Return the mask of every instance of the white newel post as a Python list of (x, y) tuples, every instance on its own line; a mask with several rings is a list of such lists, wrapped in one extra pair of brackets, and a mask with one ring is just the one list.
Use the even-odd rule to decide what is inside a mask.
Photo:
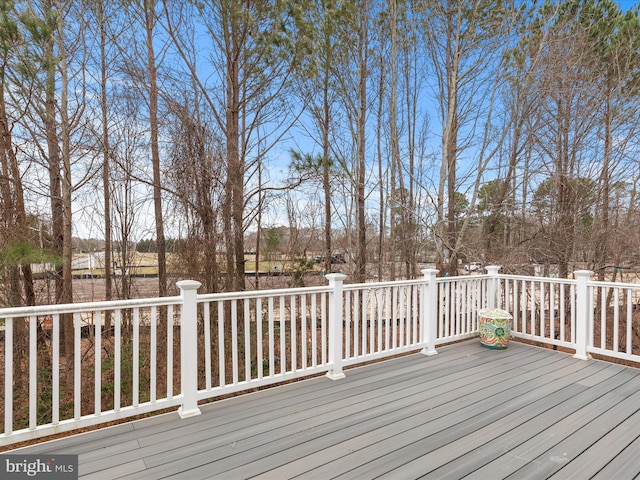
[(587, 360), (591, 358), (587, 351), (589, 335), (589, 313), (590, 304), (588, 282), (593, 272), (586, 270), (579, 270), (574, 272), (577, 283), (576, 288), (576, 350), (574, 358), (583, 360)]
[(181, 391), (183, 396), (182, 405), (177, 412), (181, 418), (187, 418), (201, 414), (197, 401), (197, 291), (202, 283), (192, 280), (184, 280), (176, 283), (182, 294), (181, 325), (180, 331), (181, 353)]
[(347, 275), (336, 273), (325, 275), (332, 289), (329, 295), (329, 357), (330, 369), (327, 373), (326, 376), (333, 380), (344, 378), (345, 376), (342, 370), (343, 340), (343, 282)]
[(488, 302), (487, 307), (492, 309), (499, 308), (497, 300), (499, 297), (500, 292), (499, 289), (500, 285), (497, 276), (501, 266), (491, 265), (486, 267), (486, 271), (490, 278), (488, 288)]
[(428, 356), (437, 354), (435, 344), (437, 336), (438, 314), (438, 286), (436, 281), (437, 269), (424, 269), (420, 271), (424, 274), (425, 282), (422, 287), (420, 326), (422, 334), (422, 342), (424, 346), (421, 353)]

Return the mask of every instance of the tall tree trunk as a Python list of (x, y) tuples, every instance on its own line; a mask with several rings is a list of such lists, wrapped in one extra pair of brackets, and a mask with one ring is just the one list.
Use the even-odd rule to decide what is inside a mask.
[[(242, 46), (241, 40), (240, 11), (241, 7), (235, 0), (231, 0), (223, 8), (223, 43), (225, 50), (225, 96), (224, 131), (226, 143), (226, 152), (227, 166), (223, 207), (222, 207), (225, 242), (226, 271), (225, 276), (226, 292), (244, 290), (244, 262), (243, 239), (243, 215), (244, 165), (240, 157), (240, 118), (241, 114), (240, 93), (242, 87), (240, 79), (240, 65)], [(231, 305), (225, 305), (225, 331), (231, 331)], [(231, 340), (225, 339), (226, 344)]]
[(392, 233), (392, 250), (394, 254), (391, 265), (390, 280), (396, 280), (396, 256), (404, 260), (403, 238), (404, 232), (404, 227), (401, 198), (402, 198), (402, 173), (399, 143), (399, 136), (397, 122), (397, 85), (398, 81), (397, 64), (397, 0), (389, 0), (390, 22), (389, 27), (391, 35), (390, 80), (389, 103), (389, 119), (391, 154), (391, 216), (390, 225)]
[[(11, 242), (10, 235), (15, 235), (16, 241), (26, 237), (27, 230), (26, 215), (22, 182), (17, 160), (13, 146), (5, 102), (4, 65), (0, 80), (0, 203), (1, 207), (0, 216), (0, 232), (6, 230), (5, 240)], [(20, 267), (13, 265), (7, 266), (6, 278), (8, 289), (8, 294), (6, 300), (10, 306), (20, 306), (23, 302), (20, 285), (24, 285), (24, 304), (29, 305), (35, 305), (35, 295), (31, 268), (29, 262), (24, 262)], [(14, 325), (15, 358), (14, 362), (15, 374), (14, 387), (15, 391), (23, 391), (26, 387), (28, 375), (26, 371), (27, 342), (28, 334), (26, 322), (18, 321)]]
[(167, 296), (166, 248), (162, 204), (162, 184), (160, 164), (160, 157), (158, 139), (159, 132), (158, 109), (158, 92), (156, 58), (153, 44), (155, 23), (155, 0), (144, 0), (148, 70), (149, 92), (149, 112), (152, 168), (153, 172), (153, 197), (158, 267), (158, 287), (160, 296)]
[(378, 279), (380, 282), (383, 278), (383, 267), (385, 258), (384, 249), (386, 233), (385, 214), (385, 189), (386, 187), (384, 177), (382, 145), (382, 129), (384, 102), (384, 82), (385, 78), (384, 71), (384, 59), (381, 54), (379, 68), (378, 102), (377, 123), (377, 133), (376, 131), (377, 143), (378, 171), (379, 181), (379, 214), (378, 212), (379, 224), (378, 243), (377, 247), (378, 253)]
[[(56, 117), (56, 64), (54, 52), (55, 39), (52, 37), (47, 40), (45, 47), (46, 66), (44, 123), (47, 147), (49, 178), (49, 190), (51, 210), (52, 250), (64, 262), (55, 264), (55, 300), (57, 304), (70, 303), (69, 296), (72, 292), (70, 286), (65, 285), (64, 263), (65, 248), (65, 234), (66, 230), (65, 219), (65, 207), (63, 197), (63, 180), (61, 172), (61, 156)], [(67, 314), (62, 317), (61, 340), (64, 350), (66, 366), (66, 382), (69, 392), (73, 387), (74, 332), (72, 316)]]
[(568, 265), (573, 249), (575, 225), (574, 216), (575, 203), (573, 190), (570, 181), (574, 178), (571, 166), (570, 139), (570, 131), (569, 127), (571, 115), (569, 102), (559, 101), (558, 106), (558, 129), (556, 169), (556, 178), (558, 205), (558, 218), (555, 228), (555, 235), (550, 239), (553, 244), (552, 251), (557, 252), (559, 278), (568, 278)]
[[(407, 49), (405, 57), (405, 82), (407, 117), (407, 152), (409, 160), (409, 171), (408, 180), (406, 229), (405, 240), (407, 243), (407, 257), (405, 261), (407, 272), (407, 278), (415, 278), (417, 275), (417, 252), (418, 242), (417, 238), (416, 217), (417, 217), (414, 188), (415, 184), (415, 134), (417, 122), (417, 87), (414, 80), (414, 90), (411, 89), (411, 71), (410, 62), (415, 60), (410, 58), (412, 47), (404, 47)], [(413, 49), (413, 53), (417, 56), (417, 50)], [(413, 75), (416, 74), (414, 66)]]
[(610, 167), (612, 151), (611, 112), (611, 102), (610, 89), (608, 89), (605, 107), (604, 122), (605, 133), (604, 134), (604, 141), (603, 164), (600, 180), (601, 186), (600, 227), (597, 235), (595, 249), (595, 267), (597, 271), (597, 277), (599, 281), (604, 281), (605, 277), (605, 267), (609, 254), (609, 244), (608, 240), (610, 233), (610, 221), (609, 217), (610, 203)]
[(458, 253), (455, 248), (457, 241), (458, 230), (457, 219), (458, 214), (456, 206), (457, 156), (458, 128), (458, 98), (460, 49), (459, 26), (455, 23), (453, 15), (448, 15), (447, 22), (448, 36), (446, 42), (446, 112), (442, 141), (443, 163), (446, 173), (447, 199), (446, 236), (446, 250), (448, 254), (448, 263), (446, 271), (449, 275), (457, 275), (458, 261)]
[[(0, 156), (3, 166), (2, 170), (4, 179), (2, 185), (7, 187), (2, 197), (7, 199), (3, 202), (6, 208), (4, 216), (8, 229), (14, 229), (19, 238), (29, 238), (28, 229), (22, 180), (17, 158), (13, 146), (13, 142), (6, 110), (4, 75), (0, 81), (0, 134), (2, 138), (0, 142)], [(11, 282), (13, 288), (19, 289), (19, 285), (23, 284), (24, 294), (24, 304), (29, 305), (36, 305), (35, 292), (30, 262), (24, 262), (20, 267), (22, 273), (21, 282), (17, 282), (15, 285)]]
[[(104, 207), (104, 240), (105, 244), (104, 251), (105, 291), (105, 300), (110, 301), (113, 297), (112, 245), (111, 202), (110, 173), (110, 165), (111, 149), (109, 135), (107, 95), (108, 97), (107, 74), (107, 63), (106, 52), (107, 38), (104, 14), (104, 4), (102, 0), (97, 3), (100, 26), (100, 50), (101, 72), (101, 103), (102, 125), (102, 147), (103, 151), (102, 178), (103, 197)], [(107, 313), (105, 320), (105, 329), (109, 330), (111, 322), (111, 315)]]
[(331, 273), (332, 257), (333, 253), (332, 242), (332, 229), (331, 225), (332, 219), (331, 187), (330, 180), (330, 170), (331, 168), (329, 160), (330, 152), (329, 133), (331, 118), (331, 112), (329, 100), (331, 57), (331, 36), (325, 33), (325, 51), (327, 58), (323, 70), (322, 89), (323, 113), (323, 118), (321, 126), (322, 144), (322, 178), (324, 197), (325, 220), (324, 225), (325, 249), (325, 263), (324, 267), (326, 274)]
[(73, 189), (71, 167), (71, 130), (68, 112), (68, 98), (69, 82), (65, 49), (64, 26), (62, 20), (58, 24), (58, 36), (57, 36), (60, 77), (60, 138), (62, 146), (62, 168), (63, 172), (61, 185), (63, 209), (63, 303), (73, 303), (72, 265), (73, 255), (72, 230), (72, 193)]
[(262, 219), (263, 207), (262, 209), (263, 201), (263, 197), (264, 193), (262, 187), (263, 186), (262, 179), (262, 162), (260, 161), (258, 168), (258, 209), (256, 217), (256, 237), (255, 260), (255, 289), (259, 291), (260, 285), (260, 276), (259, 267), (261, 252)]
[(357, 170), (356, 187), (357, 235), (356, 282), (362, 282), (366, 281), (366, 224), (365, 205), (366, 193), (365, 189), (366, 175), (366, 131), (368, 60), (368, 0), (361, 1), (359, 20), (360, 24), (358, 43), (358, 57), (359, 61), (358, 70), (359, 79), (358, 92), (357, 144)]
[(227, 269), (226, 275), (227, 283), (227, 291), (237, 291), (245, 289), (244, 241), (243, 234), (244, 188), (244, 164), (241, 159), (239, 147), (240, 137), (240, 106), (239, 53), (240, 49), (239, 40), (240, 34), (236, 12), (230, 12), (229, 21), (225, 35), (227, 81), (226, 86), (226, 111), (225, 115), (226, 133), (227, 163), (226, 196), (223, 209), (223, 221), (225, 225)]
[[(458, 230), (457, 219), (456, 197), (457, 133), (457, 113), (454, 111), (450, 111), (451, 119), (447, 126), (448, 132), (444, 146), (447, 168), (447, 236), (448, 266), (446, 270), (452, 276), (457, 275), (458, 259), (458, 253), (455, 248), (457, 241)], [(456, 99), (450, 98), (454, 103)]]

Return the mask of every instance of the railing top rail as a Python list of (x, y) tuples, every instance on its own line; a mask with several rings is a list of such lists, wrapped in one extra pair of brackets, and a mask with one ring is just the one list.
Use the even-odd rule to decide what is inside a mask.
[(505, 279), (520, 280), (541, 282), (552, 283), (573, 284), (577, 283), (576, 279), (566, 278), (556, 278), (546, 277), (530, 276), (520, 275), (502, 274), (498, 274), (496, 278)]
[(318, 293), (324, 293), (332, 291), (332, 288), (328, 285), (322, 286), (288, 288), (265, 290), (259, 290), (232, 292), (223, 292), (203, 294), (198, 294), (198, 302), (216, 301), (264, 297), (287, 296), (294, 295)]
[(441, 283), (445, 283), (465, 281), (475, 281), (484, 279), (493, 278), (493, 277), (487, 274), (475, 274), (473, 275), (447, 276), (443, 277), (437, 277), (437, 282)]
[[(498, 274), (496, 278), (507, 279), (522, 280), (531, 281), (551, 283), (576, 284), (578, 280), (571, 278), (556, 278), (518, 275), (502, 274)], [(640, 283), (620, 282), (590, 280), (586, 283), (590, 286), (605, 287), (627, 288), (632, 289), (640, 289)], [(451, 277), (456, 279), (461, 277)]]
[(0, 308), (0, 318), (9, 318), (34, 315), (46, 315), (83, 312), (90, 310), (114, 310), (122, 308), (127, 308), (153, 306), (161, 306), (181, 303), (182, 300), (180, 296), (173, 296), (171, 297), (162, 297), (120, 300), (93, 302), (85, 302), (69, 304), (28, 306), (18, 307)]
[(414, 285), (423, 284), (429, 282), (422, 278), (406, 280), (389, 281), (381, 282), (370, 282), (350, 284), (344, 284), (344, 290), (356, 290), (374, 288), (382, 288), (405, 285)]
[(587, 283), (588, 286), (601, 287), (612, 287), (619, 288), (636, 289), (640, 290), (640, 283), (631, 283), (615, 282), (605, 281), (589, 280)]

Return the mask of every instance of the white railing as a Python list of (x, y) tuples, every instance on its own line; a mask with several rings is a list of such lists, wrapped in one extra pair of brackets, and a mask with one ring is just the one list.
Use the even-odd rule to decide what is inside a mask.
[(437, 332), (436, 341), (437, 345), (472, 337), (478, 334), (478, 311), (485, 307), (495, 307), (495, 295), (490, 295), (495, 289), (493, 277), (484, 275), (474, 275), (462, 277), (446, 277), (438, 279), (438, 290), (436, 298), (437, 304)]
[(343, 349), (343, 365), (351, 365), (387, 356), (420, 349), (424, 347), (423, 328), (421, 321), (426, 313), (423, 301), (428, 284), (424, 279), (419, 280), (346, 285), (344, 289), (344, 296)]
[(513, 315), (512, 336), (551, 345), (569, 348), (575, 348), (576, 338), (576, 280), (535, 277), (499, 275), (500, 297), (499, 306)]
[[(174, 364), (173, 328), (165, 327), (175, 325), (182, 305), (182, 297), (163, 298), (0, 309), (0, 317), (4, 322), (2, 358), (2, 374), (4, 386), (2, 392), (4, 433), (0, 438), (0, 444), (11, 443), (181, 405), (181, 395), (177, 394), (172, 379), (173, 369), (165, 367)], [(62, 345), (62, 322), (68, 316), (73, 326), (72, 338), (73, 353), (69, 359)], [(161, 317), (164, 317), (165, 331), (162, 342), (158, 340), (157, 330)], [(167, 375), (158, 378), (159, 365), (164, 365)], [(140, 385), (148, 385), (148, 389), (141, 391)]]
[[(306, 376), (325, 373), (331, 379), (343, 378), (345, 367), (416, 350), (433, 356), (438, 345), (477, 336), (479, 309), (486, 307), (500, 307), (513, 314), (513, 337), (573, 350), (578, 358), (588, 359), (591, 353), (640, 362), (640, 347), (633, 319), (640, 301), (640, 285), (588, 281), (591, 272), (575, 272), (575, 280), (502, 275), (491, 265), (485, 275), (436, 278), (437, 270), (423, 270), (424, 276), (417, 280), (344, 285), (344, 274), (327, 274), (327, 286), (290, 289), (197, 295), (198, 281), (178, 281), (181, 296), (151, 299), (0, 309), (0, 326), (4, 325), (0, 354), (1, 400), (4, 410), (0, 446), (165, 409), (176, 409), (182, 418), (200, 414), (198, 403), (215, 397)], [(71, 359), (65, 354), (62, 323), (73, 325)]]
[(498, 290), (498, 305), (513, 315), (512, 336), (575, 351), (576, 358), (588, 359), (593, 354), (640, 364), (640, 284), (590, 281), (592, 271), (574, 271), (574, 279), (566, 279), (496, 275), (496, 281), (500, 283)]
[[(197, 343), (199, 358), (193, 359), (191, 367), (183, 372), (183, 376), (193, 376), (191, 371), (198, 371), (197, 399), (202, 400), (225, 394), (328, 371), (330, 367), (328, 359), (329, 302), (335, 287), (330, 286), (290, 289), (201, 295), (197, 296), (198, 319), (197, 330), (188, 344)], [(335, 279), (329, 275), (332, 284)]]
[(588, 303), (594, 306), (587, 313), (587, 324), (586, 328), (588, 333), (586, 352), (636, 362), (640, 361), (640, 284), (615, 283), (590, 281), (587, 287)]

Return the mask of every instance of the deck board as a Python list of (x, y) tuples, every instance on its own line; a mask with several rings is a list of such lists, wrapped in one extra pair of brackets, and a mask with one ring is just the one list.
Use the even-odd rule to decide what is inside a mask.
[(634, 478), (639, 469), (638, 464), (639, 464), (638, 453), (640, 450), (640, 431), (636, 429), (636, 436), (635, 440), (626, 446), (622, 445), (623, 450), (606, 464), (603, 468), (592, 477), (595, 480), (609, 480), (617, 477), (622, 478)]
[[(524, 450), (523, 441), (529, 437), (536, 438), (537, 444), (543, 447), (551, 442), (556, 435), (553, 430), (557, 425), (561, 425), (561, 432), (571, 432), (571, 424), (564, 420), (579, 409), (581, 415), (599, 415), (611, 406), (611, 402), (603, 401), (595, 390), (588, 390), (575, 397), (549, 396), (526, 409), (526, 414), (504, 418), (504, 430), (497, 436), (487, 433), (477, 447), (464, 455), (456, 458), (439, 470), (432, 471), (430, 476), (434, 478), (441, 474), (450, 478), (452, 473), (459, 477), (466, 475), (478, 478), (485, 478), (498, 472), (503, 476), (512, 473), (516, 465), (525, 458), (525, 451), (512, 452), (519, 447)], [(616, 375), (608, 382), (611, 388), (621, 385), (626, 381), (623, 375)], [(610, 369), (604, 369), (593, 377), (607, 375)]]
[[(554, 382), (546, 382), (551, 375), (547, 375), (527, 382), (467, 406), (461, 406), (447, 414), (436, 417), (400, 434), (393, 442), (393, 450), (388, 450), (390, 442), (375, 445), (373, 451), (363, 452), (353, 452), (352, 457), (356, 457), (363, 466), (343, 474), (344, 478), (370, 478), (377, 471), (388, 473), (393, 472), (401, 478), (415, 478), (445, 464), (487, 440), (504, 432), (508, 419), (504, 416), (511, 414), (520, 419), (538, 413), (529, 407), (535, 396), (535, 391), (530, 390), (531, 386), (539, 391), (544, 390), (551, 393), (554, 387)], [(562, 392), (565, 398), (579, 393), (581, 389), (574, 385)], [(349, 460), (345, 458), (342, 467), (346, 467)], [(543, 409), (545, 405), (539, 405), (539, 410)], [(435, 478), (442, 477), (440, 472)], [(545, 404), (552, 400), (546, 399)]]
[[(624, 448), (631, 443), (638, 437), (639, 433), (635, 428), (640, 422), (638, 418), (640, 413), (636, 411), (630, 416), (625, 419), (615, 428), (585, 450), (577, 457), (575, 461), (568, 464), (566, 468), (562, 468), (554, 475), (549, 478), (562, 479), (570, 476), (574, 478), (591, 478), (606, 466), (610, 459), (619, 455)], [(636, 451), (636, 459), (634, 475), (638, 474), (637, 469), (638, 464), (637, 457), (638, 451)], [(630, 470), (627, 474), (631, 474)]]
[[(640, 404), (640, 392), (635, 392), (598, 416), (594, 417), (570, 435), (566, 436), (563, 440), (549, 448), (513, 474), (513, 478), (531, 478), (533, 474), (547, 478), (563, 470), (561, 477), (567, 478), (572, 470), (578, 470), (582, 469), (581, 453), (609, 432), (616, 428), (626, 417), (630, 413), (634, 413)], [(634, 425), (639, 425), (637, 418)], [(575, 464), (570, 467), (570, 463)]]
[[(298, 433), (298, 437), (304, 437), (304, 443), (297, 439), (284, 440), (287, 444), (284, 450), (280, 444), (281, 450), (272, 454), (269, 460), (282, 462), (285, 455), (296, 457), (302, 454), (297, 452), (300, 444), (316, 449), (332, 445), (347, 435), (354, 435), (354, 427), (359, 426), (365, 430), (365, 436), (370, 442), (374, 441), (376, 435), (388, 435), (389, 427), (411, 429), (417, 421), (415, 415), (425, 410), (424, 401), (430, 398), (438, 400), (441, 404), (452, 403), (464, 397), (466, 393), (453, 385), (448, 386), (450, 398), (432, 391), (428, 383), (413, 402), (413, 410), (408, 410), (407, 406), (397, 400), (397, 387), (392, 397), (387, 400), (374, 399), (374, 403), (381, 403), (377, 410), (370, 410), (368, 401), (357, 406), (363, 412), (360, 416), (353, 412), (342, 412), (335, 418), (331, 418), (331, 423), (327, 423), (322, 419)], [(244, 455), (235, 460), (239, 465), (230, 471), (222, 471), (220, 467), (216, 468), (221, 477), (225, 475), (243, 477), (257, 473), (251, 470), (251, 465), (247, 465), (252, 460), (257, 461), (261, 464), (257, 468), (264, 468), (264, 462), (261, 457), (254, 458)], [(252, 450), (251, 455), (265, 455), (265, 449), (272, 449), (277, 448), (278, 444), (265, 443), (263, 448)], [(446, 377), (441, 377), (437, 382), (445, 385), (449, 383)], [(197, 478), (201, 469), (195, 469), (189, 472)], [(374, 425), (373, 422), (378, 418), (382, 420), (382, 425)], [(361, 420), (365, 418), (365, 422), (359, 421), (359, 425), (353, 423), (354, 418)], [(433, 410), (439, 404), (430, 404), (427, 408)], [(327, 474), (320, 469), (319, 474), (326, 478)], [(407, 391), (403, 389), (403, 396), (407, 399)], [(330, 438), (326, 437), (334, 432), (338, 433)], [(490, 369), (485, 369), (483, 373), (487, 374)], [(229, 466), (229, 462), (225, 462), (225, 468)], [(370, 432), (375, 427), (374, 434)], [(501, 361), (494, 359), (497, 364)], [(491, 366), (491, 361), (486, 363)]]
[[(406, 381), (404, 369), (396, 369), (393, 376), (397, 381), (389, 387), (377, 388), (377, 385), (383, 385), (382, 380), (371, 376), (366, 371), (362, 372), (366, 383), (360, 378), (353, 378), (354, 388), (333, 392), (334, 387), (331, 383), (331, 392), (312, 402), (307, 396), (299, 398), (300, 404), (293, 405), (289, 403), (281, 408), (278, 416), (258, 424), (253, 417), (229, 425), (235, 430), (225, 432), (224, 443), (208, 443), (204, 445), (197, 441), (195, 449), (182, 449), (170, 455), (190, 454), (193, 462), (197, 464), (210, 459), (214, 448), (214, 454), (221, 464), (225, 460), (225, 468), (239, 464), (244, 464), (254, 457), (263, 458), (273, 449), (280, 449), (272, 454), (295, 447), (304, 437), (305, 443), (325, 436), (336, 424), (340, 431), (374, 417), (380, 417), (388, 423), (395, 420), (391, 415), (405, 407), (408, 391), (403, 389), (404, 399), (398, 404), (391, 403), (398, 400), (397, 383)], [(408, 368), (412, 373), (408, 379), (412, 379), (409, 391), (430, 380), (431, 376), (436, 377), (436, 382), (447, 383), (452, 372), (433, 371), (430, 375), (416, 377), (414, 364)], [(150, 467), (156, 467), (160, 472), (172, 456), (162, 455), (158, 457), (146, 458)], [(327, 379), (321, 378), (317, 380), (326, 391)], [(335, 402), (340, 402), (340, 412), (336, 417)], [(375, 413), (369, 409), (375, 407), (376, 403), (382, 404)], [(448, 388), (457, 394), (454, 384)], [(467, 363), (461, 363), (459, 368), (465, 369)], [(384, 400), (379, 399), (385, 394), (390, 398)], [(354, 377), (360, 375), (359, 371), (354, 373)], [(425, 408), (418, 404), (419, 411)], [(190, 475), (197, 475), (194, 470)], [(364, 422), (363, 427), (369, 427)]]
[(344, 478), (507, 478), (633, 478), (640, 473), (640, 370), (597, 360), (581, 361), (565, 353), (512, 342), (508, 349), (499, 352), (483, 348), (475, 340), (439, 348), (438, 356), (411, 355), (346, 371), (347, 378), (335, 381), (319, 377), (211, 403), (202, 407), (202, 415), (183, 420), (172, 413), (20, 449), (21, 453), (78, 453), (81, 478), (96, 479), (219, 478), (223, 479)]

